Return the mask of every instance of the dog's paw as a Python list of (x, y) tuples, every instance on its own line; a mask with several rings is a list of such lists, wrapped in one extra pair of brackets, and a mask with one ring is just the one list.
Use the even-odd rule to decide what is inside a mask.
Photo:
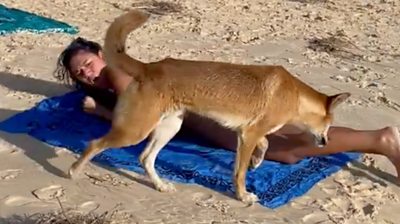
[(175, 186), (173, 186), (175, 185), (169, 182), (161, 182), (163, 183), (156, 184), (156, 189), (161, 192), (170, 193), (175, 192), (176, 190)]
[(76, 163), (75, 163), (69, 168), (67, 176), (70, 179), (77, 179), (79, 174), (79, 171), (77, 170)]
[(268, 149), (268, 140), (265, 138), (263, 138), (259, 140), (255, 149), (251, 157), (250, 163), (249, 165), (250, 169), (255, 169), (259, 167), (263, 161), (265, 157), (266, 152)]
[(68, 173), (66, 175), (67, 178), (72, 179), (72, 180), (77, 179), (77, 174), (76, 176), (75, 172), (73, 168), (70, 168), (68, 171)]
[(261, 164), (263, 160), (263, 158), (258, 156), (253, 155), (251, 158), (250, 164), (250, 168), (253, 169), (254, 169), (258, 168)]
[(259, 200), (257, 196), (254, 194), (249, 192), (245, 192), (242, 196), (238, 198), (239, 200), (248, 205), (252, 205), (258, 201)]

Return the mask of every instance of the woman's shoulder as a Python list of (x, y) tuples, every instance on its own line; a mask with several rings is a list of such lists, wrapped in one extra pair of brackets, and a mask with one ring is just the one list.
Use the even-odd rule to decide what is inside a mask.
[(116, 93), (122, 92), (123, 91), (127, 88), (128, 84), (132, 81), (132, 77), (130, 76), (122, 70), (117, 68), (113, 68), (109, 66), (106, 66), (102, 71), (107, 78), (110, 84), (112, 89), (114, 89)]
[(131, 78), (128, 74), (121, 69), (114, 67), (109, 66), (105, 66), (102, 71), (103, 75), (104, 75), (112, 79), (129, 78)]

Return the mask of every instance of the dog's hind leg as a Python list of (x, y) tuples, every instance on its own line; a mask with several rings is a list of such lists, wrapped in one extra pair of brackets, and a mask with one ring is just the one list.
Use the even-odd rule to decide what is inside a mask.
[(79, 159), (73, 164), (69, 170), (69, 176), (73, 178), (78, 175), (87, 162), (88, 162), (96, 155), (109, 148), (119, 148), (137, 144), (144, 140), (157, 125), (161, 117), (161, 112), (160, 107), (157, 106), (159, 102), (157, 97), (145, 98), (138, 94), (132, 96), (133, 101), (135, 103), (130, 103), (131, 101), (125, 100), (117, 104), (117, 107), (114, 111), (114, 117), (111, 128), (106, 135), (98, 139), (92, 141)]
[(150, 139), (145, 149), (140, 156), (140, 160), (156, 189), (162, 192), (170, 192), (175, 191), (175, 186), (171, 183), (165, 182), (161, 180), (155, 169), (155, 161), (157, 156), (160, 151), (176, 134), (180, 129), (182, 124), (183, 118), (183, 111), (178, 111), (176, 112), (170, 113), (164, 117), (150, 135)]
[(258, 168), (261, 164), (265, 157), (265, 155), (269, 147), (269, 143), (267, 137), (265, 136), (273, 133), (280, 129), (283, 125), (276, 125), (266, 133), (266, 135), (261, 138), (260, 138), (252, 155), (250, 164), (250, 168), (254, 169)]
[(255, 169), (259, 167), (264, 159), (267, 149), (268, 151), (269, 143), (266, 137), (263, 137), (257, 142), (256, 147), (251, 157), (250, 168)]
[(112, 128), (105, 136), (95, 140), (91, 141), (80, 158), (70, 167), (69, 172), (69, 177), (73, 179), (77, 177), (80, 173), (84, 166), (94, 157), (98, 154), (109, 148), (116, 148), (128, 146), (137, 144), (141, 141), (146, 137), (146, 133), (137, 133), (133, 134), (125, 132), (126, 131), (115, 129), (117, 128)]

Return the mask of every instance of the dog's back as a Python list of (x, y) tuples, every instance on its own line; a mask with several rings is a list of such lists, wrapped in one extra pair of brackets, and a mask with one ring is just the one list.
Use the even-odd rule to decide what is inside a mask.
[[(296, 101), (299, 91), (296, 85), (296, 82), (284, 68), (279, 66), (234, 65), (222, 62), (200, 61), (177, 60), (169, 58), (159, 62), (151, 63), (146, 65), (144, 79), (149, 79), (154, 86), (164, 93), (168, 93), (176, 105), (213, 118), (221, 115), (220, 121), (224, 115), (228, 120), (233, 116), (241, 117), (244, 122), (253, 122), (259, 117), (267, 113), (283, 114), (276, 110), (284, 110), (286, 115), (297, 112), (297, 105)], [(279, 104), (279, 108), (269, 106)]]

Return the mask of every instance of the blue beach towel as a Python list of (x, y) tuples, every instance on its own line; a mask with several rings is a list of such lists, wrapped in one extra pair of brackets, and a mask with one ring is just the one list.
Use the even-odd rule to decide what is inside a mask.
[[(17, 114), (5, 120), (0, 123), (0, 130), (12, 133), (24, 133), (51, 145), (64, 147), (76, 153), (81, 153), (89, 141), (102, 135), (110, 128), (109, 123), (81, 111), (80, 104), (84, 94), (78, 91), (74, 91), (63, 95), (45, 99), (39, 103), (33, 108)], [(207, 146), (194, 137), (176, 136), (160, 153), (156, 162), (156, 169), (163, 178), (182, 183), (195, 183), (218, 191), (232, 194), (234, 189), (231, 179), (234, 165), (235, 153), (226, 150)], [(358, 158), (359, 154), (355, 153), (345, 153), (335, 155), (305, 159), (295, 165), (288, 165), (270, 161), (264, 161), (258, 169), (249, 171), (247, 177), (247, 186), (248, 190), (257, 194), (262, 205), (271, 208), (276, 208), (285, 204), (294, 198), (303, 195), (319, 181), (337, 171), (348, 162)], [(145, 145), (145, 141), (138, 145), (119, 149), (108, 149), (92, 160), (107, 166), (125, 169), (144, 174), (138, 158)]]
[(65, 23), (48, 18), (36, 15), (28, 12), (13, 8), (9, 8), (5, 6), (0, 4), (0, 35), (4, 35), (13, 33), (18, 32), (27, 31), (35, 33), (54, 32), (61, 32), (73, 34), (77, 33), (78, 29), (69, 25)]

